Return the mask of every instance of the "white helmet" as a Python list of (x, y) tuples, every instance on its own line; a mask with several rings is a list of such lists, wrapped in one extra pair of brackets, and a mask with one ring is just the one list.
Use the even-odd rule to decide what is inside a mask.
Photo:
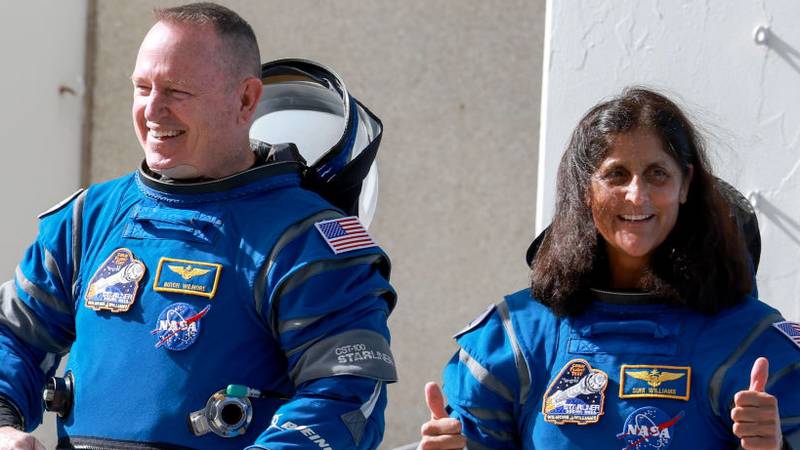
[(375, 158), (382, 134), (382, 122), (349, 93), (340, 77), (330, 69), (312, 61), (299, 59), (283, 59), (262, 64), (262, 77), (264, 90), (258, 105), (250, 132), (251, 139), (271, 144), (294, 143), (308, 166), (304, 180), (305, 185), (318, 192), (348, 214), (357, 214), (365, 227), (371, 223), (377, 203), (378, 189), (378, 173)]

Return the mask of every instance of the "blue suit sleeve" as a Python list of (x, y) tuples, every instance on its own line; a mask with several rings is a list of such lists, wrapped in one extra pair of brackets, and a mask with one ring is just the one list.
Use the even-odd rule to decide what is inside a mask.
[(383, 413), (386, 405), (386, 384), (397, 380), (394, 360), (389, 347), (390, 338), (387, 319), (395, 300), (395, 293), (388, 281), (388, 258), (376, 247), (335, 255), (313, 227), (301, 234), (282, 250), (269, 274), (268, 322), (287, 359), (289, 375), (297, 389), (295, 395), (275, 412), (271, 426), (260, 435), (252, 448), (278, 450), (301, 447), (375, 449), (381, 441), (384, 427)]
[(12, 403), (21, 414), (25, 429), (31, 431), (41, 422), (43, 410), (41, 392), (46, 379), (53, 375), (61, 357), (68, 352), (74, 337), (74, 323), (72, 293), (73, 246), (72, 202), (41, 220), (38, 238), (27, 250), (22, 261), (16, 269), (14, 279), (0, 286), (0, 395)]
[(504, 325), (504, 316), (495, 306), (456, 336), (460, 349), (447, 364), (444, 374), (444, 392), (449, 403), (450, 415), (462, 421), (462, 429), (471, 450), (520, 448), (516, 423), (519, 416), (523, 392), (528, 381), (521, 370), (527, 371), (527, 367), (520, 367), (520, 360), (515, 359), (515, 338)]
[[(777, 397), (782, 431), (787, 442), (795, 449), (800, 449), (800, 392), (797, 388), (800, 384), (800, 345), (778, 327), (782, 324), (791, 334), (792, 322), (786, 322), (775, 313), (764, 317), (751, 330), (719, 370), (719, 375), (712, 382), (711, 392), (719, 392), (719, 396), (711, 399), (716, 402), (715, 408), (720, 412), (719, 417), (727, 430), (731, 430), (733, 425), (730, 415), (733, 404), (733, 397), (739, 391), (749, 389), (751, 368), (758, 357), (766, 357), (769, 361), (769, 376), (766, 387), (766, 392)], [(716, 389), (713, 384), (716, 381), (722, 384)], [(796, 324), (795, 329), (800, 331), (800, 324)]]

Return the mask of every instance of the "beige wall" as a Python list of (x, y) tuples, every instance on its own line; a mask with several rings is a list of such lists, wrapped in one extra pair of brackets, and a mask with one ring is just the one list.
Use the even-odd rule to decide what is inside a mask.
[[(524, 252), (533, 232), (544, 9), (544, 0), (341, 0), (336, 2), (319, 0), (267, 1), (223, 1), (252, 23), (260, 40), (263, 61), (291, 56), (308, 58), (333, 66), (344, 78), (350, 91), (382, 118), (386, 128), (380, 156), (380, 202), (371, 231), (393, 258), (393, 281), (401, 297), (390, 322), (401, 382), (391, 387), (384, 449), (416, 439), (421, 422), (427, 417), (421, 390), (425, 381), (441, 378), (441, 368), (455, 348), (449, 337), (499, 296), (527, 285)], [(150, 24), (149, 6), (165, 3), (99, 0), (90, 176), (93, 183), (131, 171), (142, 158), (130, 122), (130, 76), (138, 45)]]

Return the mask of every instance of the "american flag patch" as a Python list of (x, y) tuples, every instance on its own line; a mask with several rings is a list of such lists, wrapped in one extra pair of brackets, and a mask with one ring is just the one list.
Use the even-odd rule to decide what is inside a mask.
[(785, 321), (781, 322), (773, 323), (772, 326), (779, 330), (783, 334), (789, 338), (794, 344), (800, 347), (800, 323), (789, 321)]
[(352, 216), (338, 219), (321, 221), (314, 224), (335, 254), (337, 254), (377, 246), (366, 230), (361, 224), (358, 217)]

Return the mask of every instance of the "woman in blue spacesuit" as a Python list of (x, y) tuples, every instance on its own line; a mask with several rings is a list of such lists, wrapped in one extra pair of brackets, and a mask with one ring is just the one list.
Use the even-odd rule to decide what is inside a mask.
[(445, 368), (444, 385), (447, 407), (436, 384), (425, 386), (432, 419), (423, 425), (420, 449), (615, 449), (640, 450), (701, 448), (800, 449), (800, 337), (800, 325), (784, 320), (777, 311), (752, 297), (754, 259), (749, 258), (735, 212), (710, 170), (701, 137), (682, 111), (666, 97), (646, 89), (631, 88), (618, 97), (593, 107), (579, 122), (559, 166), (555, 217), (532, 261), (532, 286), (493, 305), (455, 337), (460, 348)]

